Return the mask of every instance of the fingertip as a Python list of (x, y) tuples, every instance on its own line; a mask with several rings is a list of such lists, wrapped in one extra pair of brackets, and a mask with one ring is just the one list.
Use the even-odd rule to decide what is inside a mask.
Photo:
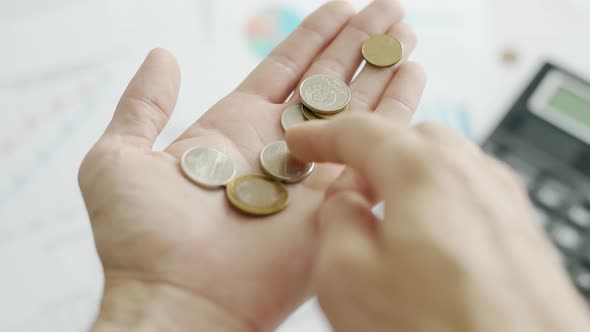
[(295, 124), (290, 127), (286, 130), (286, 133), (287, 141), (289, 137), (297, 137), (306, 132), (306, 131), (313, 130), (313, 128), (322, 125), (319, 121), (305, 121), (307, 122)]
[(308, 151), (309, 148), (314, 136), (317, 131), (321, 131), (325, 126), (326, 124), (319, 120), (317, 121), (307, 121), (307, 122), (295, 125), (287, 129), (285, 136), (290, 151), (297, 157), (302, 160), (305, 160), (305, 156), (304, 152)]
[(399, 21), (406, 17), (406, 9), (405, 7), (400, 0), (375, 0), (374, 3), (379, 6), (380, 6), (382, 11), (386, 12), (395, 13), (398, 18)]
[(160, 59), (164, 59), (170, 61), (177, 62), (177, 60), (174, 54), (169, 50), (165, 48), (156, 47), (158, 48), (153, 48), (148, 54), (145, 58)]
[[(369, 114), (353, 114), (332, 120), (316, 120), (303, 123), (288, 129), (286, 133), (286, 140), (292, 154), (299, 159), (303, 161), (326, 162), (341, 163), (348, 164), (353, 153), (352, 151), (357, 151), (364, 148), (366, 144), (371, 144), (365, 142), (365, 138), (370, 139), (371, 132), (375, 131), (379, 131), (382, 126), (379, 119)], [(342, 153), (344, 149), (348, 153)]]
[(332, 0), (322, 5), (320, 8), (321, 9), (329, 10), (335, 14), (341, 15), (342, 17), (346, 17), (346, 16), (350, 17), (356, 13), (356, 9), (350, 1), (346, 0)]
[(153, 68), (166, 70), (166, 75), (173, 78), (173, 80), (180, 80), (181, 73), (180, 66), (178, 62), (177, 57), (169, 50), (165, 48), (154, 48), (149, 52), (144, 61), (143, 66), (149, 66)]
[(174, 55), (168, 50), (161, 48), (157, 48), (150, 51), (142, 64), (128, 85), (119, 102), (113, 118), (103, 137), (115, 136), (124, 138), (134, 146), (144, 149), (149, 149), (165, 126), (176, 105), (180, 86), (180, 68)]

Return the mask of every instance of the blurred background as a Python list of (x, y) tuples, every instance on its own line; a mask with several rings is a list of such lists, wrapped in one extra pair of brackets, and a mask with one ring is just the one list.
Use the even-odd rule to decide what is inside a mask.
[[(166, 1), (146, 0), (20, 0), (0, 2), (0, 113), (0, 330), (5, 331), (84, 331), (93, 319), (102, 287), (102, 279), (76, 177), (80, 161), (107, 124), (122, 91), (148, 51), (155, 47), (169, 47), (177, 56), (183, 71), (183, 83), (177, 110), (157, 145), (162, 148), (235, 86), (283, 38), (309, 13), (326, 1), (316, 0), (170, 0)], [(434, 119), (458, 130), (471, 139), (480, 141), (489, 133), (545, 61), (550, 60), (583, 77), (590, 78), (590, 22), (590, 2), (586, 0), (407, 0), (407, 21), (418, 32), (419, 44), (413, 59), (424, 64), (429, 74), (429, 85), (415, 121)], [(282, 327), (281, 331), (328, 331), (327, 327), (314, 302), (305, 305)], [(352, 0), (359, 9), (369, 1)]]

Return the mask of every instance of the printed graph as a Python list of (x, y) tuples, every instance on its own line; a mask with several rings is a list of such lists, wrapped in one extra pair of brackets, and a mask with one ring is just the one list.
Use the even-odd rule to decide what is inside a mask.
[(251, 51), (257, 56), (262, 57), (266, 56), (276, 45), (293, 31), (301, 22), (301, 18), (296, 11), (288, 7), (270, 6), (257, 11), (250, 15), (247, 21), (246, 33), (247, 43)]

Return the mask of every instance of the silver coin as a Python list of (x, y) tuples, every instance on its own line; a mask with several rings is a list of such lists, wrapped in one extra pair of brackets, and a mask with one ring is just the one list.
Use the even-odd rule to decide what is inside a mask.
[(350, 103), (351, 97), (351, 93), (350, 89), (346, 83), (339, 79), (324, 75), (315, 75), (304, 80), (301, 85), (299, 91), (303, 104), (312, 110), (313, 112), (327, 114), (332, 114), (340, 112)]
[(296, 104), (287, 108), (283, 113), (281, 119), (281, 124), (284, 131), (293, 126), (294, 125), (305, 122), (306, 118), (304, 117), (302, 107), (304, 106), (301, 104)]
[(192, 148), (184, 153), (180, 161), (181, 168), (187, 177), (196, 183), (204, 187), (211, 188), (224, 186), (232, 180), (236, 174), (236, 169), (232, 160), (225, 154), (219, 151), (207, 148)]
[(277, 141), (266, 146), (263, 150), (260, 156), (260, 162), (265, 172), (270, 176), (278, 180), (288, 183), (293, 183), (302, 181), (314, 171), (314, 163), (304, 163), (294, 158), (290, 153), (286, 141)]
[(308, 120), (321, 120), (321, 118), (320, 118), (308, 108), (307, 107), (303, 105), (302, 108), (302, 113), (305, 119)]

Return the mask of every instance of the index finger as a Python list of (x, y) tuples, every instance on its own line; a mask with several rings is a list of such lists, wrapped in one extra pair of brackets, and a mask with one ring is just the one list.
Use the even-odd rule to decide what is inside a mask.
[(410, 153), (411, 146), (415, 146), (418, 137), (407, 128), (386, 122), (378, 115), (363, 115), (361, 116), (349, 116), (334, 120), (326, 121), (315, 121), (291, 128), (287, 131), (286, 138), (291, 153), (297, 158), (303, 161), (326, 162), (344, 164), (351, 167), (368, 180), (370, 184), (382, 197), (388, 184), (394, 181), (393, 177), (396, 173), (392, 167)]

